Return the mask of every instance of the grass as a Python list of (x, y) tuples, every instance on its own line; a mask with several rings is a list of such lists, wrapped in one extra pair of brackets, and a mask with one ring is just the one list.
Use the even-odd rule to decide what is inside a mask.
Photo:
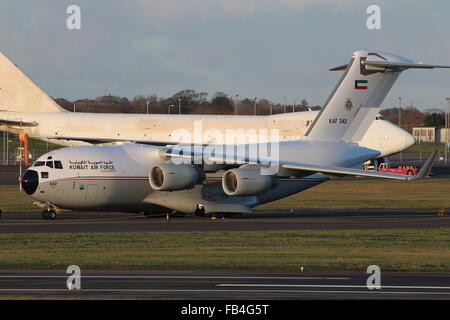
[[(298, 194), (258, 207), (257, 210), (268, 209), (391, 209), (403, 209), (407, 208), (428, 209), (450, 208), (450, 180), (444, 179), (427, 179), (413, 182), (378, 180), (368, 180), (356, 179), (354, 180), (332, 180)], [(33, 204), (34, 200), (18, 190), (18, 186), (0, 186), (0, 208), (5, 212), (41, 212)]]
[(287, 209), (291, 208), (302, 209), (403, 209), (407, 208), (428, 209), (446, 208), (450, 206), (450, 198), (449, 194), (450, 186), (450, 180), (442, 179), (427, 179), (413, 182), (380, 180), (371, 180), (356, 179), (352, 180), (332, 180), (298, 194), (258, 207), (261, 209), (273, 209), (278, 208)]
[(0, 234), (0, 269), (60, 269), (74, 263), (85, 269), (147, 269), (204, 270), (208, 269), (273, 270), (296, 271), (302, 266), (308, 271), (333, 270), (364, 270), (369, 264), (377, 264), (384, 270), (433, 271), (450, 271), (450, 229), (439, 229), (403, 230), (357, 230), (258, 232), (194, 232), (172, 233), (120, 233), (48, 234)]
[(405, 152), (406, 153), (416, 153), (420, 152), (427, 153), (431, 153), (435, 150), (442, 152), (446, 151), (445, 150), (445, 144), (441, 143), (430, 143), (422, 142), (420, 143), (416, 143)]
[(17, 185), (10, 186), (8, 185), (4, 186), (0, 185), (0, 209), (4, 212), (39, 212), (42, 210), (38, 210), (38, 208), (33, 205), (34, 200), (24, 192), (19, 191), (19, 186)]
[[(369, 264), (377, 264), (384, 270), (433, 271), (450, 271), (450, 229), (435, 229), (345, 230), (321, 230), (270, 232), (191, 232), (169, 233), (110, 233), (0, 234), (0, 269), (62, 269), (71, 264), (76, 264), (85, 269), (181, 269), (187, 270), (226, 269), (296, 271), (302, 266), (308, 271), (335, 270), (364, 270)], [(301, 193), (261, 207), (265, 209), (278, 208), (302, 208), (309, 209), (332, 208), (338, 209), (423, 208), (450, 207), (450, 180), (439, 179), (408, 182), (369, 180), (333, 180)], [(5, 212), (41, 211), (32, 206), (33, 199), (18, 191), (17, 186), (0, 186), (0, 207)]]

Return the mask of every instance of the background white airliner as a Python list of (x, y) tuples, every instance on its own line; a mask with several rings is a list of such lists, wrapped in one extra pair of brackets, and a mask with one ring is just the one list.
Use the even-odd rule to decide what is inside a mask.
[[(207, 132), (218, 131), (224, 136), (227, 129), (279, 129), (279, 140), (296, 140), (303, 137), (318, 115), (318, 111), (300, 112), (266, 116), (202, 115), (120, 114), (78, 113), (69, 112), (61, 107), (32, 81), (10, 60), (0, 53), (0, 130), (16, 133), (25, 133), (30, 137), (65, 146), (71, 146), (95, 144), (104, 144), (128, 141), (165, 145), (180, 142), (172, 136), (176, 130), (183, 128), (194, 133), (194, 127), (200, 123), (202, 128), (201, 141), (194, 142), (206, 144), (217, 143), (217, 137)], [(357, 140), (361, 145), (379, 151), (381, 158), (407, 149), (415, 142), (412, 135), (387, 121), (380, 119), (370, 123), (370, 128)], [(377, 115), (373, 114), (374, 120)]]

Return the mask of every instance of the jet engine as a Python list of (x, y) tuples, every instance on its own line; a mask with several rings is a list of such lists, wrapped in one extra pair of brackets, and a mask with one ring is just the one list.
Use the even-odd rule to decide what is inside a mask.
[(271, 187), (273, 183), (273, 177), (269, 175), (261, 175), (260, 168), (255, 167), (251, 168), (242, 168), (233, 169), (226, 171), (222, 179), (222, 186), (224, 191), (227, 195), (234, 196), (245, 196), (256, 195), (267, 192)]
[(200, 181), (201, 177), (199, 170), (195, 166), (182, 164), (183, 165), (177, 165), (170, 163), (165, 163), (155, 166), (150, 169), (149, 175), (149, 179), (150, 185), (154, 190), (159, 191), (174, 191), (192, 188), (196, 184)]

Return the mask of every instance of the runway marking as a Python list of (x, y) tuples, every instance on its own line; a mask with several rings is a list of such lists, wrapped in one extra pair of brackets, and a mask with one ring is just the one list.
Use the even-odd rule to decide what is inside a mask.
[[(323, 285), (289, 284), (217, 284), (216, 287), (278, 287), (307, 288), (366, 288), (367, 290), (367, 286), (363, 285)], [(450, 290), (450, 287), (442, 286), (410, 286), (382, 285), (381, 288), (384, 289), (421, 289), (426, 290), (424, 289), (431, 290)]]
[[(251, 279), (264, 280), (262, 279), (272, 280), (276, 279), (281, 280), (342, 280), (349, 280), (352, 278), (346, 277), (311, 277), (303, 276), (305, 277), (287, 276), (278, 276), (280, 277), (272, 276), (267, 277), (263, 276), (198, 276), (111, 276), (107, 276), (82, 275), (82, 278), (99, 279)], [(67, 278), (67, 276), (47, 275), (0, 275), (0, 278)]]
[(450, 292), (420, 291), (392, 291), (370, 290), (361, 291), (349, 290), (231, 290), (209, 289), (84, 289), (77, 291), (70, 291), (66, 289), (0, 289), (0, 293), (3, 292), (7, 293), (10, 292), (43, 292), (72, 294), (75, 295), (82, 293), (87, 293), (91, 292), (96, 293), (150, 293), (154, 292), (160, 293), (169, 292), (190, 292), (188, 293), (197, 292), (207, 292), (211, 293), (218, 292), (225, 293), (223, 292), (238, 293), (318, 293), (322, 294), (326, 293), (351, 294), (388, 294), (411, 295), (450, 295)]
[[(265, 218), (257, 219), (253, 218), (247, 219), (223, 219), (215, 220), (212, 222), (208, 219), (205, 219), (178, 221), (182, 224), (197, 224), (200, 222), (209, 223), (255, 223), (266, 224), (270, 223), (283, 224), (287, 223), (282, 219), (289, 218), (287, 219), (298, 218), (298, 223), (319, 223), (323, 224), (330, 223), (365, 223), (369, 222), (376, 223), (384, 223), (387, 221), (391, 222), (394, 220), (397, 222), (416, 222), (441, 221), (450, 219), (450, 217), (433, 217), (409, 219), (401, 218), (375, 217), (361, 217), (365, 219), (361, 221), (360, 217), (352, 217), (345, 219), (336, 219), (337, 217), (332, 220), (319, 217), (293, 217)], [(56, 226), (69, 225), (77, 225), (88, 224), (94, 222), (102, 222), (110, 224), (117, 224), (122, 221), (129, 220), (134, 220), (133, 222), (137, 223), (146, 218), (140, 217), (122, 217), (118, 218), (81, 219), (61, 220), (57, 220), (56, 223), (52, 222), (35, 220), (36, 219), (18, 220), (4, 220), (0, 222), (0, 226), (23, 226), (25, 221), (27, 226), (45, 226), (52, 225)], [(160, 220), (151, 221), (145, 220), (147, 224), (161, 224)]]

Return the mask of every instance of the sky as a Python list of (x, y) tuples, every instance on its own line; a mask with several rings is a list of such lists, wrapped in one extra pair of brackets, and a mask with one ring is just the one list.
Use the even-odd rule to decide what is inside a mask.
[[(344, 64), (350, 60), (352, 52), (359, 49), (377, 50), (394, 53), (422, 63), (450, 64), (450, 1), (386, 0), (196, 0), (81, 0), (77, 1), (55, 0), (0, 0), (0, 51), (4, 53), (51, 96), (72, 100), (112, 94), (129, 97), (154, 94), (164, 97), (168, 97), (183, 89), (191, 89), (212, 94), (221, 90), (231, 96), (267, 98), (282, 103), (285, 95), (288, 103), (306, 98), (312, 105), (322, 105), (340, 77), (340, 73), (327, 71), (331, 67)], [(450, 96), (450, 70), (411, 70), (403, 73), (383, 103), (384, 107), (397, 106), (400, 96), (404, 107), (412, 103), (419, 108), (444, 107), (445, 97)], [(69, 30), (65, 24), (70, 15), (66, 12), (69, 5), (78, 5), (81, 10), (81, 30)], [(369, 16), (366, 11), (369, 5), (378, 5), (381, 11), (381, 29), (369, 30), (365, 24)]]

